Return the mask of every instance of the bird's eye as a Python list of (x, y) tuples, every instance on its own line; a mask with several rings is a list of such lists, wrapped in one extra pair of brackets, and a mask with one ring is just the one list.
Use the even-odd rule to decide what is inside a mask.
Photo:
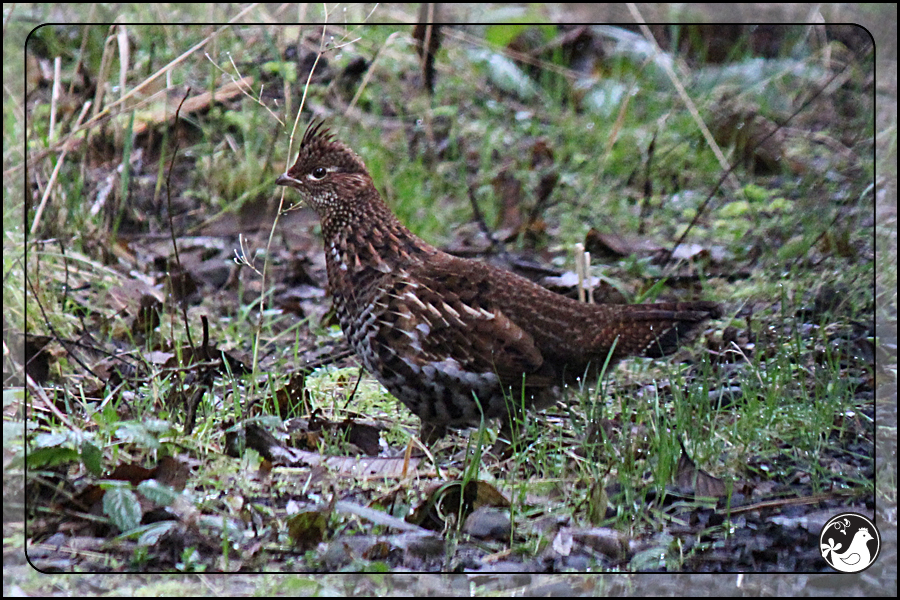
[(322, 180), (327, 174), (327, 170), (323, 167), (317, 167), (313, 169), (310, 175), (311, 178), (315, 180)]

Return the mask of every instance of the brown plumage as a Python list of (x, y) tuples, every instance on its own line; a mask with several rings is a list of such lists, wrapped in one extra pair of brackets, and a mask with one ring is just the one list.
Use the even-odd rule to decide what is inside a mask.
[(510, 403), (544, 404), (558, 385), (596, 374), (612, 349), (611, 364), (624, 357), (636, 355), (658, 357), (673, 352), (705, 319), (719, 315), (719, 307), (711, 301), (633, 305), (598, 305), (582, 303), (554, 293), (526, 279), (483, 262), (455, 257), (439, 250), (412, 234), (392, 213), (379, 194), (362, 160), (347, 146), (339, 142), (319, 123), (307, 128), (296, 162), (276, 183), (296, 188), (321, 218), (330, 291), (341, 328), (367, 370), (421, 419), (424, 440), (439, 439), (449, 427), (477, 426), (482, 418), (511, 417)]

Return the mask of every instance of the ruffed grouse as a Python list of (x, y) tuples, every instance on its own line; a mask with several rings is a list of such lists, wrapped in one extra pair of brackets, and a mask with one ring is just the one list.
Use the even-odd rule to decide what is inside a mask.
[(432, 441), (444, 436), (447, 427), (477, 426), (482, 419), (503, 417), (506, 424), (516, 412), (511, 406), (545, 404), (552, 388), (596, 373), (612, 350), (611, 363), (630, 355), (657, 357), (673, 352), (705, 319), (719, 315), (718, 305), (707, 301), (634, 305), (596, 305), (579, 302), (552, 292), (531, 281), (480, 261), (455, 257), (433, 247), (410, 232), (386, 206), (362, 160), (318, 123), (308, 126), (295, 163), (276, 183), (295, 188), (317, 212), (322, 224), (330, 292), (342, 330), (364, 365), (387, 389), (421, 419), (423, 440)]

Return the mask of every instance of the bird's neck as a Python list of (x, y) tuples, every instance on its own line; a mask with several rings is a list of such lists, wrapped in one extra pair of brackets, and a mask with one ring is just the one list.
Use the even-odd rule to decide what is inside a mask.
[(377, 193), (368, 197), (358, 198), (356, 202), (345, 205), (346, 210), (336, 211), (322, 216), (322, 220), (328, 276), (332, 291), (340, 290), (344, 285), (359, 286), (361, 280), (370, 281), (378, 278), (380, 274), (393, 273), (438, 251), (410, 232), (393, 214)]

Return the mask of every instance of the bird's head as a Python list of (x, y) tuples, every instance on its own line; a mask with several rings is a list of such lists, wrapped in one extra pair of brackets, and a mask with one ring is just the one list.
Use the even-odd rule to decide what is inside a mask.
[(277, 178), (276, 183), (296, 189), (307, 203), (313, 207), (324, 221), (333, 219), (344, 220), (350, 218), (359, 205), (374, 188), (372, 180), (361, 158), (345, 145), (337, 141), (322, 122), (313, 122), (308, 127), (301, 142), (298, 156), (293, 166)]

